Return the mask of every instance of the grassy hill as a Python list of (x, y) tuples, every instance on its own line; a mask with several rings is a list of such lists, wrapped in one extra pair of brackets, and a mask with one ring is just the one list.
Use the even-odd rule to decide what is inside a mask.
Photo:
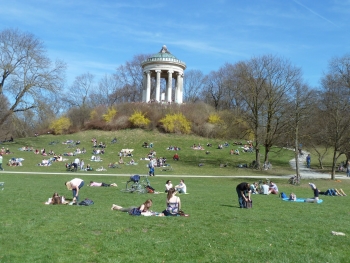
[[(47, 153), (51, 150), (58, 154), (62, 154), (75, 151), (77, 147), (86, 149), (87, 153), (76, 155), (85, 161), (85, 166), (88, 162), (95, 169), (101, 166), (107, 169), (106, 174), (145, 174), (149, 171), (147, 167), (148, 161), (139, 159), (146, 157), (151, 149), (142, 147), (143, 142), (153, 142), (153, 148), (156, 152), (156, 157), (167, 157), (167, 163), (173, 167), (173, 171), (164, 171), (160, 168), (156, 168), (156, 174), (173, 174), (179, 175), (183, 174), (200, 175), (260, 175), (264, 176), (269, 175), (276, 175), (293, 174), (293, 170), (289, 166), (288, 161), (293, 158), (293, 152), (279, 148), (274, 148), (270, 155), (270, 161), (273, 166), (272, 170), (265, 171), (250, 169), (238, 168), (238, 164), (250, 164), (255, 158), (255, 153), (245, 153), (241, 151), (241, 155), (230, 155), (230, 149), (240, 149), (240, 146), (234, 145), (232, 141), (228, 141), (229, 147), (222, 149), (217, 149), (217, 146), (226, 142), (218, 139), (208, 139), (191, 135), (182, 135), (158, 133), (154, 131), (150, 132), (138, 129), (109, 132), (93, 130), (81, 132), (75, 134), (54, 136), (50, 134), (33, 137), (17, 139), (11, 143), (4, 143), (0, 147), (10, 148), (11, 154), (4, 156), (4, 169), (11, 171), (34, 171), (62, 172), (66, 171), (65, 163), (74, 161), (75, 156), (63, 156), (67, 160), (63, 162), (54, 162), (51, 166), (47, 167), (37, 166), (41, 161), (50, 157), (50, 156), (37, 155), (32, 152), (22, 151), (18, 149), (24, 146), (32, 147), (39, 150), (45, 148)], [(132, 157), (139, 165), (121, 165), (121, 169), (108, 169), (108, 164), (117, 162), (119, 158), (118, 153), (124, 148), (134, 149)], [(104, 154), (100, 156), (103, 162), (91, 162), (90, 159), (93, 154), (93, 149), (91, 139), (96, 138), (98, 143), (102, 142), (106, 143), (107, 147)], [(10, 167), (5, 165), (10, 158), (24, 158), (23, 166), (19, 167)], [(172, 161), (175, 151), (166, 150), (170, 145), (180, 147), (178, 153), (180, 157), (180, 161)], [(63, 144), (66, 140), (80, 141), (79, 145), (71, 145)], [(203, 146), (205, 150), (194, 150), (190, 147), (194, 144)], [(110, 142), (115, 137), (119, 140), (114, 145)], [(124, 157), (124, 162), (130, 161), (131, 157)], [(220, 168), (220, 164), (227, 164), (227, 167)], [(211, 147), (206, 147), (207, 142), (213, 145)], [(206, 155), (206, 151), (211, 152)], [(200, 162), (203, 166), (199, 167)]]

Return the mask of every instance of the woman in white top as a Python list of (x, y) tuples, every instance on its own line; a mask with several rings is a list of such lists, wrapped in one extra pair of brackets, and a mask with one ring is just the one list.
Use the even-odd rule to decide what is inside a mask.
[(181, 210), (181, 203), (180, 198), (176, 196), (177, 191), (173, 188), (170, 188), (167, 195), (167, 203), (166, 201), (167, 206), (166, 210), (163, 211), (164, 215), (167, 216), (176, 216), (178, 215), (180, 210)]
[(171, 187), (172, 189), (173, 187), (171, 180), (167, 180), (165, 186), (165, 193), (169, 193), (168, 192)]

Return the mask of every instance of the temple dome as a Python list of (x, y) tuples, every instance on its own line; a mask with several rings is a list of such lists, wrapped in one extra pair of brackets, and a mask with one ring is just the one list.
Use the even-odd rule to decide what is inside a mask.
[(179, 63), (186, 67), (186, 64), (182, 61), (178, 59), (172, 54), (169, 52), (166, 46), (167, 45), (163, 45), (162, 49), (157, 53), (146, 59), (142, 64), (147, 64), (147, 62), (153, 62), (157, 61), (172, 62)]

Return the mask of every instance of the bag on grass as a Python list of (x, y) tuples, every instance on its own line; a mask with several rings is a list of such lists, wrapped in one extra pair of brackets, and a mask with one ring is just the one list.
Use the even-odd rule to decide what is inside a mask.
[(79, 205), (84, 206), (89, 206), (94, 204), (94, 202), (90, 199), (86, 198), (86, 199), (80, 202)]
[(141, 210), (140, 212), (139, 208), (132, 208), (128, 213), (130, 214), (128, 215), (139, 216), (141, 215)]
[(189, 217), (189, 214), (184, 213), (184, 211), (180, 210), (179, 209), (178, 215), (186, 217)]
[(155, 191), (155, 189), (154, 188), (150, 186), (146, 186), (146, 189), (148, 193), (154, 193)]
[(282, 199), (287, 198), (287, 196), (283, 191), (282, 193), (281, 191), (280, 196)]
[(245, 208), (249, 209), (252, 208), (252, 200), (248, 201), (243, 200), (244, 209)]

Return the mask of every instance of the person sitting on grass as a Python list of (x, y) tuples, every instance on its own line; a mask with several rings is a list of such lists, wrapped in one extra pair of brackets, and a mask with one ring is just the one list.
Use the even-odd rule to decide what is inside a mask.
[(177, 196), (176, 195), (177, 191), (173, 188), (170, 188), (167, 195), (167, 199), (166, 203), (167, 207), (163, 212), (165, 216), (176, 216), (178, 215), (180, 210), (181, 210), (181, 201), (179, 197)]
[(91, 181), (90, 182), (89, 186), (102, 187), (108, 187), (112, 186), (117, 187), (117, 184), (116, 183), (108, 184), (101, 182), (102, 183)]
[(272, 194), (276, 194), (277, 196), (278, 192), (278, 188), (276, 184), (271, 181), (270, 184), (269, 189), (269, 193)]
[(181, 179), (179, 184), (175, 186), (175, 190), (179, 193), (181, 193), (186, 194), (187, 188), (185, 184), (183, 179)]
[(255, 182), (254, 183), (250, 185), (250, 189), (252, 194), (258, 194), (257, 187), (258, 189), (258, 184), (259, 183)]
[(171, 180), (167, 180), (165, 186), (165, 193), (167, 193), (172, 187), (173, 189), (173, 186)]
[(179, 157), (178, 153), (175, 153), (173, 157), (173, 160), (179, 161)]
[(141, 213), (150, 211), (150, 209), (153, 203), (151, 199), (147, 199), (143, 204), (138, 207), (134, 206), (125, 208), (121, 206), (114, 204), (112, 205), (111, 210), (115, 210), (123, 212), (128, 212), (129, 214), (133, 213), (137, 214), (138, 212), (140, 216), (141, 214)]
[(265, 181), (264, 181), (260, 188), (260, 194), (268, 195), (269, 193), (269, 187)]
[(87, 164), (86, 169), (86, 171), (93, 171), (93, 168), (89, 165), (91, 164)]

